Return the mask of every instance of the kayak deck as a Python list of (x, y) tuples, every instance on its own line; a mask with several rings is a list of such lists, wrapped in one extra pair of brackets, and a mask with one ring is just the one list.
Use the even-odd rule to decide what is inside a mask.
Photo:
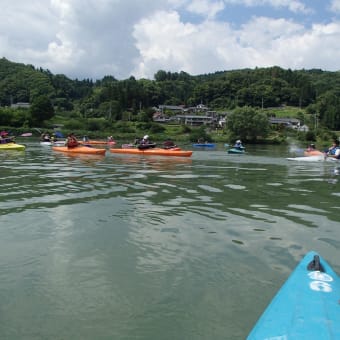
[(193, 151), (179, 150), (177, 149), (179, 148), (171, 149), (154, 148), (144, 149), (141, 150), (137, 148), (111, 148), (109, 149), (111, 153), (128, 154), (148, 155), (167, 156), (188, 157), (192, 155)]
[(87, 141), (78, 141), (79, 144), (85, 145), (89, 144), (90, 145), (114, 145), (117, 143), (114, 141), (107, 141), (93, 140), (89, 140)]
[(282, 287), (278, 292), (262, 315), (249, 335), (247, 340), (272, 339), (298, 339), (313, 340), (340, 339), (340, 279), (327, 262), (314, 252), (309, 252), (299, 264)]
[(92, 147), (82, 146), (72, 147), (70, 148), (66, 146), (54, 146), (51, 148), (55, 151), (67, 153), (71, 153), (76, 154), (76, 153), (83, 154), (90, 154), (101, 155), (105, 155), (106, 149), (101, 149)]
[(324, 161), (325, 159), (324, 155), (315, 155), (311, 156), (306, 156), (292, 157), (288, 157), (287, 160), (291, 161), (295, 161), (312, 162), (317, 162)]
[(243, 148), (232, 148), (227, 150), (228, 154), (243, 154), (245, 153), (245, 149)]

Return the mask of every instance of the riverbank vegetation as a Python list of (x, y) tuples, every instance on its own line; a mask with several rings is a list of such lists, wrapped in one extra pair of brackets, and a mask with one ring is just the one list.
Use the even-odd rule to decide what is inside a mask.
[[(16, 133), (31, 131), (51, 130), (57, 127), (65, 133), (72, 131), (80, 135), (88, 135), (94, 138), (103, 138), (111, 134), (116, 139), (133, 139), (147, 133), (157, 140), (169, 138), (186, 141), (193, 141), (203, 137), (206, 141), (227, 142), (235, 138), (241, 138), (248, 142), (265, 143), (283, 143), (289, 134), (301, 140), (312, 141), (328, 141), (337, 136), (335, 132), (340, 130), (340, 73), (317, 70), (287, 70), (277, 67), (222, 71), (204, 75), (192, 76), (184, 72), (174, 73), (161, 70), (156, 73), (153, 80), (143, 79), (137, 80), (133, 77), (123, 80), (118, 80), (109, 75), (100, 80), (73, 80), (62, 74), (53, 75), (49, 70), (12, 62), (2, 57), (0, 61), (0, 126)], [(162, 124), (153, 122), (153, 114), (160, 105), (173, 105), (187, 107), (194, 107), (201, 104), (218, 114), (227, 114), (227, 124), (223, 126), (196, 127), (178, 124)], [(304, 125), (308, 126), (308, 130), (288, 129), (282, 125), (269, 125), (268, 117), (296, 118)], [(29, 108), (23, 107), (22, 103), (30, 103)], [(162, 113), (172, 115), (171, 111)]]

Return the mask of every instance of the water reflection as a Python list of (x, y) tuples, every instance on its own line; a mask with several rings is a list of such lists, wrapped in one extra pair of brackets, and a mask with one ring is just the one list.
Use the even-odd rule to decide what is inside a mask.
[[(85, 339), (96, 338), (184, 339), (193, 337), (192, 324), (196, 328), (195, 339), (243, 339), (270, 298), (304, 253), (312, 249), (320, 252), (337, 270), (340, 245), (340, 216), (337, 202), (340, 192), (337, 185), (339, 166), (329, 163), (302, 164), (286, 161), (287, 151), (273, 152), (264, 146), (259, 149), (251, 148), (245, 157), (231, 157), (224, 151), (194, 152), (192, 159), (178, 158), (127, 156), (107, 154), (103, 157), (62, 155), (33, 145), (22, 155), (0, 156), (0, 260), (0, 275), (3, 285), (2, 297), (4, 316), (0, 326), (7, 338), (20, 338), (22, 328), (32, 333), (43, 319), (42, 337)], [(91, 333), (87, 334), (85, 325), (90, 325)], [(62, 326), (55, 329), (55, 319)]]

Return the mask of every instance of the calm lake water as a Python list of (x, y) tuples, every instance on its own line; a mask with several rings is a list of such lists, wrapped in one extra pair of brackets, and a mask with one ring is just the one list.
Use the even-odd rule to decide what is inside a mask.
[(289, 147), (248, 146), (246, 155), (228, 155), (222, 145), (213, 151), (195, 150), (192, 158), (145, 157), (117, 155), (107, 152), (105, 156), (68, 156), (26, 140), (26, 152), (0, 152), (0, 325), (1, 339), (141, 339), (149, 340), (244, 339), (273, 296), (305, 253), (311, 250), (318, 251), (340, 274), (340, 163), (322, 162), (297, 162), (284, 159), (293, 156)]

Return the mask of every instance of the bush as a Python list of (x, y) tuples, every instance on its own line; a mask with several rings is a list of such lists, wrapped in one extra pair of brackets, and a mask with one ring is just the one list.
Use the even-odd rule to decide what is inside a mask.
[(191, 133), (191, 131), (192, 131), (190, 127), (186, 125), (183, 125), (181, 128), (181, 133)]
[(305, 139), (308, 141), (312, 141), (315, 142), (316, 140), (316, 135), (314, 131), (307, 131), (305, 135)]
[(202, 139), (203, 140), (206, 142), (211, 142), (213, 141), (210, 135), (207, 134), (204, 126), (203, 126), (196, 129), (192, 129), (191, 133), (189, 134), (189, 138), (191, 142), (197, 142), (197, 141)]
[(87, 129), (90, 131), (101, 131), (108, 127), (108, 122), (101, 118), (89, 118), (87, 122)]
[(86, 127), (84, 123), (78, 120), (74, 119), (69, 119), (71, 120), (65, 121), (64, 128), (64, 129), (69, 130), (86, 130)]
[(159, 124), (153, 124), (150, 129), (150, 132), (153, 133), (162, 133), (167, 129), (163, 128), (165, 127)]
[(120, 132), (121, 133), (135, 133), (135, 129), (134, 125), (129, 122), (118, 121), (114, 123), (112, 127), (116, 130)]
[(148, 131), (150, 128), (151, 130), (152, 124), (151, 122), (139, 122), (137, 123), (136, 124), (136, 128), (139, 130), (144, 131)]

